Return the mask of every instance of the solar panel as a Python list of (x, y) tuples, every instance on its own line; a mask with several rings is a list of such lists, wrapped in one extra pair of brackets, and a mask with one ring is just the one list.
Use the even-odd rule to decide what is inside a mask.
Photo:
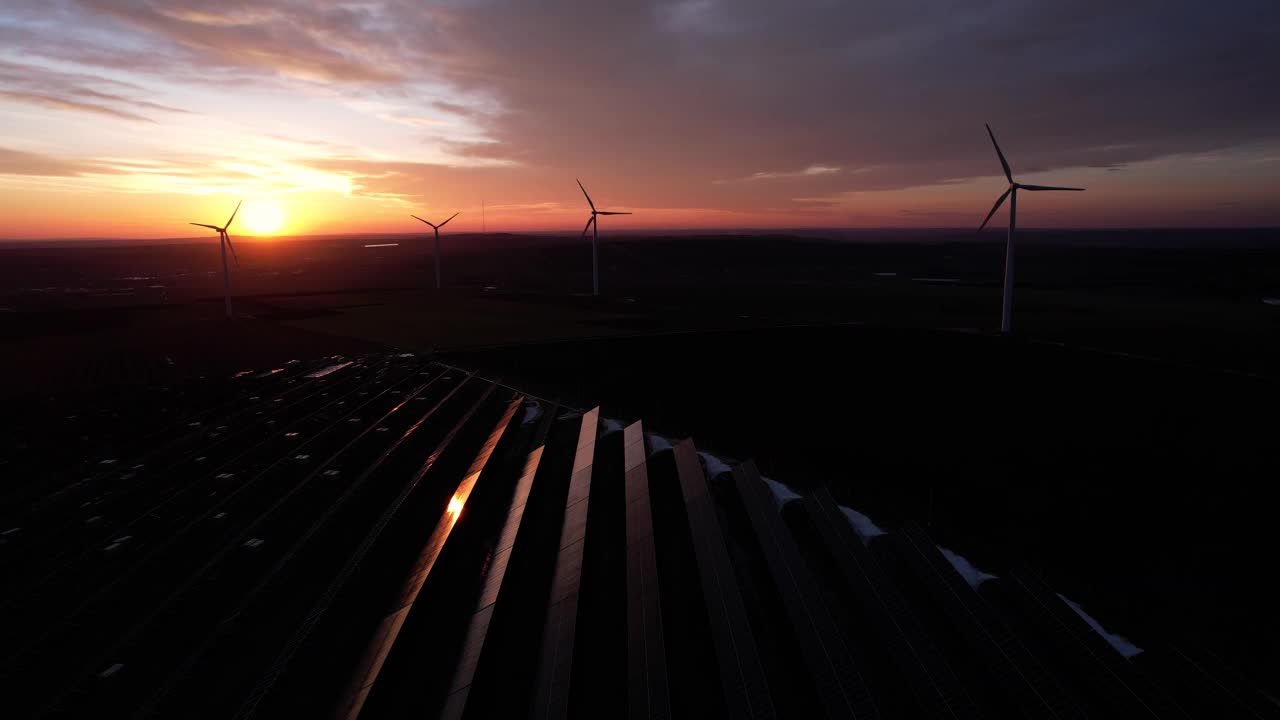
[(945, 557), (925, 532), (912, 522), (889, 536), (916, 576), (931, 590), (936, 601), (967, 642), (974, 653), (984, 662), (987, 673), (1016, 706), (1033, 715), (1054, 718), (1084, 718), (1080, 707), (996, 616)]
[(833, 618), (823, 602), (821, 590), (809, 572), (779, 513), (774, 497), (750, 460), (733, 468), (734, 483), (742, 500), (775, 586), (782, 599), (791, 629), (799, 646), (820, 705), (828, 718), (879, 718), (880, 712), (855, 663)]
[(528, 454), (520, 477), (517, 481), (514, 495), (491, 559), (476, 608), (469, 621), (463, 651), (453, 675), (442, 718), (460, 718), (466, 706), (466, 700), (486, 638), (494, 607), (502, 588), (511, 555), (514, 548), (534, 480), (544, 449), (540, 446)]
[(624, 429), (624, 461), (626, 553), (626, 577), (628, 640), (628, 700), (631, 718), (666, 718), (671, 716), (671, 709), (653, 526), (643, 429), (638, 421)]
[(517, 397), (508, 403), (505, 411), (476, 455), (466, 473), (458, 483), (405, 581), (392, 611), (383, 619), (348, 692), (349, 700), (343, 704), (347, 709), (344, 716), (353, 720), (358, 717), (386, 659), (397, 639), (402, 626), (417, 600), (423, 586), (435, 565), (494, 449), (505, 432), (523, 398)]
[(805, 509), (867, 618), (867, 624), (879, 630), (879, 638), (903, 674), (913, 682), (912, 696), (922, 711), (934, 717), (975, 718), (982, 715), (939, 650), (931, 641), (900, 592), (859, 538), (827, 490), (823, 487), (803, 500)]
[[(363, 467), (374, 467), (401, 435), (386, 437), (372, 432), (372, 427), (349, 429), (346, 423), (324, 418), (326, 430), (315, 440), (324, 451), (321, 460), (305, 465), (290, 461), (293, 451), (251, 475), (246, 473), (239, 489), (211, 503), (204, 492), (186, 500), (214, 511), (222, 508), (235, 510), (226, 521), (190, 522), (132, 561), (129, 571), (84, 599), (82, 607), (49, 629), (35, 648), (39, 656), (23, 658), (21, 667), (46, 683), (41, 701), (52, 707), (73, 701), (78, 706), (108, 707), (108, 701), (126, 707), (150, 693), (167, 693), (170, 683), (185, 679), (184, 654), (193, 653), (228, 611), (251, 599), (253, 588), (267, 581), (274, 563), (306, 546), (313, 535), (307, 528), (318, 527), (352, 486), (352, 480), (336, 482), (323, 477), (321, 470), (338, 458), (360, 459)], [(459, 393), (471, 393), (464, 382), (423, 385), (420, 392), (432, 395), (435, 403), (426, 410), (409, 411), (401, 399), (370, 397), (370, 407), (379, 407), (382, 418), (405, 429), (421, 416), (451, 415), (454, 422), (466, 408)], [(108, 688), (91, 681), (102, 666), (119, 661), (131, 668)], [(246, 556), (239, 547), (252, 538), (288, 538), (287, 542), (271, 543)], [(59, 673), (47, 670), (54, 663), (62, 665)], [(88, 616), (97, 622), (80, 624)], [(192, 556), (205, 562), (190, 563)]]
[(1016, 606), (1016, 616), (1023, 621), (1028, 632), (1043, 638), (1052, 655), (1072, 676), (1076, 677), (1098, 705), (1132, 718), (1145, 717), (1178, 718), (1187, 717), (1186, 712), (1141, 676), (1125, 658), (1075, 612), (1042, 579), (1025, 569), (1017, 569), (1002, 580), (1001, 586), (1008, 603)]
[(599, 410), (595, 408), (583, 414), (566, 501), (550, 598), (545, 619), (542, 648), (531, 713), (533, 717), (550, 719), (567, 717), (569, 707), (569, 692), (577, 630), (578, 603), (581, 585)]
[(684, 440), (673, 447), (678, 476), (685, 502), (707, 617), (711, 630), (727, 714), (731, 718), (774, 718), (776, 713), (743, 603), (703, 469), (692, 440)]

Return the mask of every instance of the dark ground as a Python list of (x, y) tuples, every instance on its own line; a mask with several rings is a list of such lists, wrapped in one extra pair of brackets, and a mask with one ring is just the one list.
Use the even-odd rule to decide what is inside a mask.
[[(409, 333), (389, 333), (396, 344), (426, 342), (445, 348), (579, 335), (804, 322), (855, 321), (901, 327), (993, 330), (997, 327), (1004, 246), (995, 232), (977, 242), (971, 232), (850, 231), (844, 241), (776, 235), (738, 236), (605, 237), (601, 244), (602, 303), (581, 296), (590, 289), (590, 247), (586, 239), (505, 235), (444, 237), (446, 304), (425, 291), (433, 274), (429, 241), (419, 238), (333, 239), (282, 242), (239, 240), (242, 268), (232, 276), (241, 314), (386, 342), (388, 325), (415, 326)], [(1280, 303), (1280, 266), (1280, 231), (1188, 231), (1022, 232), (1019, 237), (1015, 328), (1027, 337), (1272, 375), (1280, 364)], [(216, 243), (131, 247), (0, 247), (0, 337), (7, 340), (75, 334), (85, 330), (166, 325), (179, 316), (216, 318), (221, 287)], [(516, 327), (493, 326), (497, 307), (522, 317)], [(424, 309), (446, 315), (429, 324), (421, 317)], [(366, 242), (397, 242), (400, 247), (364, 248)]]
[(400, 248), (365, 248), (360, 240), (238, 243), (242, 267), (233, 277), (240, 319), (222, 320), (216, 245), (0, 249), (0, 395), (8, 398), (6, 443), (39, 435), (41, 424), (81, 403), (127, 401), (134, 388), (379, 347), (434, 350), (571, 402), (603, 403), (607, 415), (638, 418), (669, 435), (693, 434), (718, 453), (757, 459), (765, 473), (796, 485), (831, 482), (848, 502), (889, 527), (909, 517), (930, 525), (933, 534), (993, 572), (1024, 562), (1044, 569), (1051, 581), (1110, 627), (1142, 644), (1176, 639), (1205, 644), (1258, 677), (1280, 677), (1280, 595), (1272, 578), (1276, 416), (1280, 307), (1263, 301), (1280, 297), (1280, 232), (1021, 233), (1014, 341), (996, 338), (1003, 248), (994, 233), (978, 243), (970, 233), (855, 233), (841, 241), (791, 236), (613, 237), (601, 243), (602, 299), (590, 299), (590, 256), (586, 240), (519, 236), (445, 236), (444, 293), (424, 289), (433, 273), (428, 241), (404, 239)]

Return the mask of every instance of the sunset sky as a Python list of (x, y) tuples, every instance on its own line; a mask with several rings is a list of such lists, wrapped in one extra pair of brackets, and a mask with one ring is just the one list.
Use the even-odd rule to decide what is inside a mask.
[(482, 200), (490, 231), (580, 229), (587, 216), (574, 179), (580, 176), (601, 208), (636, 212), (608, 223), (614, 228), (787, 227), (970, 227), (978, 224), (1005, 184), (982, 125), (991, 122), (1020, 181), (1086, 186), (1087, 194), (1041, 194), (1020, 204), (1019, 224), (1053, 227), (1280, 226), (1280, 7), (1275, 0), (1067, 0), (907, 0), (896, 2), (737, 0), (476, 0), (363, 2), (198, 0), (5, 0), (0, 8), (0, 238), (179, 237), (196, 235), (185, 222), (222, 222), (240, 197), (245, 199), (243, 232), (291, 234), (418, 231), (408, 213), (442, 218), (460, 209), (454, 231), (479, 230)]

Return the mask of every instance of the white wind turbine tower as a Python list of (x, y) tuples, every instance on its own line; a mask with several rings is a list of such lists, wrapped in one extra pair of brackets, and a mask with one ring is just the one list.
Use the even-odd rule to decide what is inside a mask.
[(420, 221), (431, 226), (434, 231), (434, 257), (436, 289), (441, 289), (441, 262), (439, 229), (445, 225), (460, 213), (460, 211), (455, 213), (447, 219), (437, 225), (423, 219), (415, 215), (410, 215)]
[(988, 124), (986, 128), (997, 153), (1009, 185), (1005, 192), (1000, 196), (980, 227), (979, 232), (983, 229), (1003, 203), (1006, 198), (1010, 198), (1009, 225), (1006, 253), (1001, 324), (1001, 334), (1009, 334), (1011, 330), (1011, 319), (1014, 276), (1014, 254), (1016, 219), (1016, 199), (1018, 190), (1039, 191), (1085, 191), (1081, 188), (1059, 187), (1021, 184), (1014, 181), (1010, 168)]
[(232, 317), (232, 305), (229, 287), (229, 274), (227, 262), (227, 250), (230, 249), (238, 269), (238, 261), (234, 249), (227, 231), (243, 201), (241, 200), (224, 226), (219, 227), (215, 225), (198, 223), (188, 223), (190, 224), (215, 230), (219, 235), (224, 278), (225, 311), (228, 317)]
[(583, 235), (585, 236), (588, 228), (592, 230), (592, 250), (593, 296), (599, 296), (598, 267), (597, 249), (598, 233), (597, 215), (628, 215), (633, 213), (628, 212), (598, 211), (579, 179), (579, 185), (591, 208), (591, 215), (584, 227)]

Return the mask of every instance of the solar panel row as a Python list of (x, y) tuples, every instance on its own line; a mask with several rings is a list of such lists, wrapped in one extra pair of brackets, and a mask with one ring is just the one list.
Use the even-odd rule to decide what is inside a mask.
[(47, 498), (3, 511), (21, 530), (3, 545), (3, 673), (10, 716), (380, 717), (774, 717), (802, 710), (829, 717), (1104, 717), (1276, 716), (1266, 700), (1214, 659), (1187, 648), (1168, 648), (1131, 661), (1118, 653), (1035, 574), (1021, 569), (973, 588), (922, 529), (911, 524), (876, 538), (861, 537), (827, 489), (780, 498), (749, 461), (711, 476), (691, 439), (651, 453), (641, 422), (622, 428), (600, 413), (563, 408), (430, 360), (396, 355), (308, 363), (234, 378), (201, 409), (178, 412), (108, 464), (69, 463)]

